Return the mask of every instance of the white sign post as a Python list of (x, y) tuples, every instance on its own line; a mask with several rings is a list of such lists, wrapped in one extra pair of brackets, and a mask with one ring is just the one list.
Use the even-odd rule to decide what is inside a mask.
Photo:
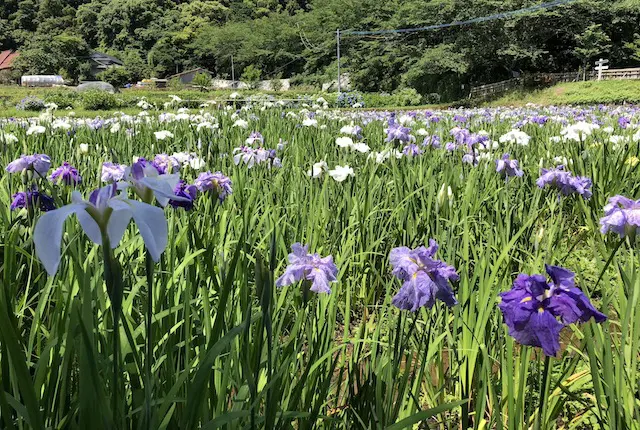
[(610, 60), (600, 58), (595, 64), (596, 64), (595, 70), (598, 72), (597, 80), (600, 81), (602, 80), (602, 71), (610, 69), (608, 68), (610, 67), (606, 65), (609, 61)]

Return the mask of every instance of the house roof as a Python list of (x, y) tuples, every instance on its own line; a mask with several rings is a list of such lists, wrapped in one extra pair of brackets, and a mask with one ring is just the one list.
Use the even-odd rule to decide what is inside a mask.
[(201, 67), (199, 67), (194, 69), (184, 71), (180, 73), (169, 76), (168, 80), (169, 79), (173, 78), (178, 77), (196, 72), (205, 72), (211, 75), (213, 75), (213, 73), (206, 69)]
[(108, 65), (112, 64), (123, 65), (123, 62), (117, 58), (100, 52), (95, 51), (90, 54), (89, 58), (94, 61), (98, 63)]
[(9, 69), (11, 69), (13, 61), (19, 56), (19, 52), (15, 51), (7, 50), (0, 52), (0, 70)]

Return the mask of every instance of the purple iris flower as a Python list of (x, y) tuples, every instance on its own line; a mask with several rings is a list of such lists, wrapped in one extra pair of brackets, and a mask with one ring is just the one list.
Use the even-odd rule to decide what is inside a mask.
[(200, 173), (194, 183), (196, 188), (201, 192), (210, 191), (215, 192), (221, 204), (225, 200), (228, 195), (232, 194), (232, 180), (220, 172), (211, 173), (210, 171)]
[(437, 298), (449, 306), (458, 304), (449, 281), (458, 281), (459, 277), (454, 267), (433, 258), (439, 247), (434, 239), (430, 239), (428, 248), (423, 246), (413, 249), (406, 247), (400, 247), (392, 249), (390, 255), (390, 261), (393, 268), (392, 273), (403, 282), (401, 289), (392, 299), (392, 304), (400, 309), (407, 310), (414, 312), (424, 306), (432, 308)]
[(363, 128), (357, 125), (353, 127), (352, 134), (353, 135), (360, 139), (362, 138), (362, 134)]
[(105, 124), (105, 121), (99, 118), (96, 118), (88, 122), (87, 125), (90, 129), (94, 130), (98, 130), (102, 128)]
[(28, 209), (37, 206), (44, 212), (54, 210), (55, 206), (53, 198), (36, 190), (29, 190), (25, 192), (19, 192), (11, 196), (13, 200), (9, 208), (13, 211), (19, 208), (26, 208)]
[(504, 154), (500, 160), (496, 160), (496, 171), (501, 173), (507, 177), (514, 177), (512, 176), (523, 177), (523, 171), (519, 168), (519, 164), (517, 160), (511, 159), (509, 154)]
[(195, 185), (187, 184), (184, 180), (180, 180), (176, 186), (174, 190), (175, 194), (180, 197), (182, 197), (186, 200), (170, 200), (169, 203), (172, 207), (176, 208), (181, 207), (187, 210), (192, 210), (194, 206), (194, 201), (196, 197), (197, 193), (197, 189)]
[(123, 180), (124, 178), (126, 166), (121, 164), (118, 164), (110, 162), (105, 162), (102, 166), (101, 178), (102, 182), (118, 182)]
[(8, 164), (5, 170), (10, 173), (20, 173), (26, 170), (34, 171), (41, 176), (45, 176), (51, 165), (51, 161), (49, 156), (45, 154), (35, 154), (31, 155), (24, 155)]
[(559, 338), (560, 332), (564, 326), (578, 322), (585, 322), (592, 318), (597, 322), (603, 322), (607, 317), (595, 309), (588, 299), (579, 288), (575, 286), (574, 273), (564, 268), (555, 266), (545, 265), (546, 272), (550, 277), (552, 282), (548, 282), (543, 275), (534, 275), (520, 274), (514, 282), (511, 290), (500, 294), (501, 300), (499, 306), (511, 336), (523, 345), (541, 347), (546, 355), (555, 356), (560, 349)]
[(308, 251), (308, 246), (304, 246), (299, 243), (292, 244), (292, 253), (288, 255), (289, 264), (282, 275), (276, 281), (276, 286), (279, 287), (287, 286), (302, 280), (311, 282), (310, 291), (318, 293), (331, 293), (329, 283), (337, 281), (337, 275), (338, 271), (333, 261), (333, 256), (320, 257), (318, 253), (310, 254)]
[(423, 141), (422, 145), (425, 146), (431, 146), (436, 149), (442, 148), (441, 147), (441, 140), (439, 136), (435, 135), (431, 136), (426, 136)]
[[(151, 164), (158, 170), (159, 174), (169, 174), (176, 173), (179, 169), (180, 164), (175, 158), (170, 156), (166, 154), (157, 154)], [(146, 164), (146, 160), (142, 159), (138, 159), (138, 164), (143, 160)]]
[(136, 179), (140, 179), (145, 177), (145, 168), (152, 165), (159, 174), (168, 174), (173, 172), (163, 170), (167, 167), (163, 165), (158, 165), (154, 162), (146, 159), (140, 156), (131, 166), (131, 172), (132, 176)]
[(609, 198), (608, 204), (604, 208), (605, 216), (600, 219), (601, 231), (604, 234), (612, 231), (622, 237), (629, 236), (634, 237), (636, 230), (640, 225), (640, 200), (635, 201), (620, 195)]
[(471, 135), (470, 131), (466, 129), (457, 127), (454, 127), (450, 132), (451, 135), (456, 143), (461, 145), (463, 144), (467, 144)]
[(618, 124), (622, 129), (626, 129), (629, 125), (631, 122), (629, 118), (623, 116), (618, 119)]
[(549, 117), (545, 116), (536, 115), (531, 118), (531, 122), (532, 122), (539, 125), (544, 125), (549, 119)]
[(55, 182), (62, 181), (66, 185), (71, 185), (75, 186), (83, 180), (79, 174), (78, 170), (67, 162), (64, 162), (63, 165), (56, 169), (50, 176), (50, 181)]
[(575, 193), (579, 194), (586, 199), (590, 198), (592, 194), (591, 190), (592, 182), (589, 178), (583, 177), (573, 176), (571, 172), (564, 170), (564, 166), (562, 165), (552, 169), (541, 169), (541, 174), (536, 183), (541, 189), (547, 186), (558, 189), (565, 196)]
[(417, 144), (409, 144), (403, 148), (403, 154), (408, 156), (412, 156), (414, 157), (422, 154), (422, 151)]
[(412, 136), (410, 136), (411, 129), (403, 126), (390, 119), (387, 130), (387, 137), (384, 142), (391, 142), (396, 140), (402, 143), (408, 143), (412, 140)]
[(278, 168), (282, 167), (281, 160), (278, 156), (277, 158), (277, 153), (275, 149), (271, 149), (269, 150), (268, 151), (268, 159), (270, 162), (270, 166), (276, 167)]

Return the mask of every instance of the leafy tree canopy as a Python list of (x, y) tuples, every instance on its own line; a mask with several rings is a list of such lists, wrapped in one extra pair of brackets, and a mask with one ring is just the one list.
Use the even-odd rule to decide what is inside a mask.
[[(79, 59), (88, 49), (106, 52), (122, 59), (132, 80), (153, 76), (164, 77), (189, 68), (204, 67), (220, 77), (230, 77), (232, 57), (237, 75), (251, 65), (261, 71), (264, 80), (275, 76), (294, 77), (300, 82), (319, 83), (334, 79), (337, 72), (335, 29), (368, 30), (418, 27), (464, 20), (527, 7), (540, 2), (529, 0), (134, 0), (4, 0), (0, 5), (0, 48), (20, 49), (23, 54), (20, 67), (24, 70), (55, 71), (62, 69), (71, 76), (80, 73), (81, 65), (61, 60), (65, 54)], [(357, 37), (345, 34), (341, 42), (342, 70), (350, 74), (352, 83), (360, 90), (390, 92), (410, 86), (422, 94), (439, 93), (455, 97), (463, 85), (486, 83), (508, 78), (515, 73), (571, 71), (591, 66), (595, 57), (602, 56), (610, 59), (612, 67), (640, 66), (640, 0), (576, 0), (570, 4), (504, 19), (417, 33), (403, 33)]]

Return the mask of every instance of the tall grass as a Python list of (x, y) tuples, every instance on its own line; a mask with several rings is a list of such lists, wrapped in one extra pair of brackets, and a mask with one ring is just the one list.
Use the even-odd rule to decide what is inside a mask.
[[(234, 192), (222, 205), (211, 195), (199, 195), (194, 211), (166, 208), (171, 242), (151, 274), (142, 241), (133, 225), (114, 252), (123, 272), (124, 293), (119, 325), (114, 326), (100, 248), (91, 243), (74, 220), (66, 222), (61, 266), (56, 276), (48, 278), (35, 256), (32, 235), (39, 211), (10, 211), (11, 194), (25, 187), (19, 176), (2, 175), (0, 182), (2, 253), (0, 303), (0, 427), (9, 429), (46, 428), (209, 429), (416, 428), (639, 428), (640, 279), (634, 243), (600, 235), (598, 221), (607, 198), (616, 194), (638, 197), (638, 167), (625, 162), (640, 152), (632, 128), (620, 129), (616, 119), (622, 114), (638, 119), (635, 110), (466, 110), (467, 123), (456, 123), (453, 111), (440, 113), (441, 121), (414, 124), (449, 141), (449, 130), (456, 125), (489, 132), (495, 141), (521, 119), (537, 114), (557, 115), (572, 123), (584, 117), (611, 126), (629, 141), (614, 149), (605, 130), (598, 130), (584, 142), (553, 142), (548, 138), (560, 134), (561, 120), (521, 126), (532, 137), (529, 147), (506, 143), (476, 167), (461, 163), (461, 153), (429, 148), (419, 157), (392, 158), (380, 164), (362, 154), (335, 146), (340, 127), (352, 120), (364, 126), (364, 139), (375, 151), (384, 148), (385, 114), (319, 113), (319, 127), (300, 127), (305, 112), (286, 115), (278, 109), (260, 111), (258, 106), (238, 114), (250, 122), (248, 131), (234, 126), (230, 111), (213, 112), (219, 131), (192, 126), (204, 117), (161, 124), (156, 118), (124, 123), (118, 133), (77, 124), (72, 133), (49, 128), (44, 135), (27, 136), (21, 123), (5, 122), (3, 130), (19, 136), (19, 143), (4, 144), (0, 159), (3, 167), (22, 153), (48, 153), (56, 166), (67, 160), (81, 171), (83, 195), (100, 185), (100, 165), (104, 160), (130, 164), (134, 157), (181, 151), (196, 151), (206, 162), (206, 169), (222, 171), (233, 179)], [(509, 337), (497, 307), (499, 293), (508, 289), (518, 273), (542, 273), (544, 263), (559, 264), (576, 272), (579, 285), (610, 320), (601, 326), (592, 322), (563, 330), (561, 354), (546, 361), (540, 350), (519, 345)], [(441, 304), (412, 313), (399, 310), (390, 304), (401, 283), (392, 276), (388, 256), (392, 247), (425, 245), (431, 237), (441, 245), (437, 256), (457, 268), (462, 279), (454, 286), (459, 305), (449, 309)], [(340, 273), (330, 295), (315, 295), (304, 301), (298, 284), (276, 289), (275, 280), (283, 271), (293, 242), (303, 242), (322, 255), (333, 255)], [(554, 156), (565, 156), (573, 173), (593, 178), (593, 197), (587, 201), (537, 188), (540, 160), (548, 168)], [(275, 147), (280, 138), (289, 142), (278, 152), (284, 167), (234, 165), (230, 152), (242, 144), (252, 129), (263, 133), (266, 147)], [(308, 177), (306, 171), (319, 161), (355, 167), (355, 176), (343, 182)], [(525, 176), (506, 181), (496, 173), (494, 160), (506, 152), (521, 162)], [(69, 201), (69, 189), (50, 186), (59, 206)], [(153, 131), (172, 130), (175, 138), (158, 142)], [(113, 362), (117, 358), (121, 388), (112, 382)], [(199, 172), (185, 167), (180, 177), (192, 182)], [(89, 154), (79, 152), (79, 143), (89, 143)], [(121, 334), (114, 350), (114, 329)], [(451, 186), (451, 197), (438, 192)], [(147, 328), (148, 308), (154, 309)]]

